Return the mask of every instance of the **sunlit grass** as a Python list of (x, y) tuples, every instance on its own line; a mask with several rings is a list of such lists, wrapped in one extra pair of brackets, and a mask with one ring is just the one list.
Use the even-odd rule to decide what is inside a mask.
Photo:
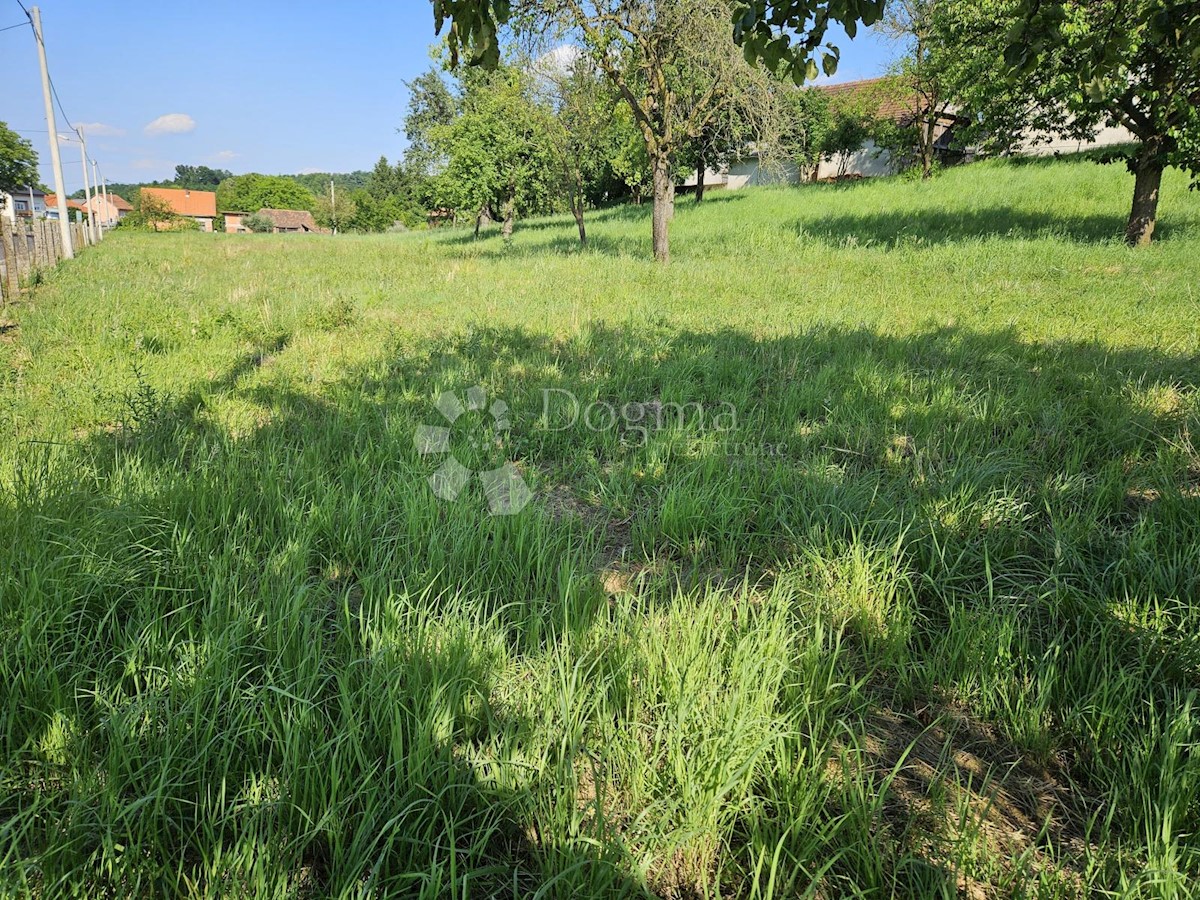
[[(670, 268), (647, 261), (648, 209), (597, 212), (582, 251), (568, 219), (524, 223), (511, 244), (461, 231), (364, 238), (117, 234), (5, 313), (17, 325), (0, 336), (0, 803), (0, 883), (4, 894), (46, 896), (801, 896), (1186, 896), (1200, 874), (1196, 691), (1200, 674), (1200, 398), (1200, 200), (1176, 173), (1166, 183), (1159, 245), (1135, 252), (1120, 243), (1129, 177), (1115, 166), (980, 164), (934, 180), (716, 194), (699, 207), (680, 200)], [(518, 515), (493, 517), (477, 480), (448, 503), (425, 482), (441, 460), (416, 452), (417, 427), (444, 424), (436, 398), (477, 385), (509, 406), (512, 429), (496, 435), (474, 410), (453, 425), (454, 450), (478, 469), (514, 460), (536, 497)]]

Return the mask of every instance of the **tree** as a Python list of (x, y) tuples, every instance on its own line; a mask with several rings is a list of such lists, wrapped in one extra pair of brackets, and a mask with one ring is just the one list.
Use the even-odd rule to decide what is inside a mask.
[(933, 172), (939, 123), (945, 119), (954, 105), (942, 72), (952, 65), (960, 47), (938, 43), (939, 20), (947, 15), (948, 0), (891, 0), (877, 29), (894, 42), (901, 44), (905, 52), (893, 67), (893, 78), (904, 88), (905, 100), (911, 114), (918, 160), (923, 180), (929, 179)]
[(833, 117), (827, 95), (822, 91), (812, 88), (794, 88), (780, 92), (786, 122), (782, 135), (782, 140), (786, 154), (795, 162), (801, 179), (817, 178), (822, 155), (831, 144), (829, 134), (833, 127)]
[(617, 137), (613, 127), (613, 111), (617, 100), (593, 61), (581, 53), (565, 65), (548, 62), (539, 67), (547, 111), (544, 127), (555, 186), (566, 200), (576, 222), (581, 245), (587, 241), (584, 213), (594, 186), (606, 180), (611, 171), (609, 160), (615, 155)]
[(254, 212), (264, 208), (314, 210), (315, 198), (311, 192), (290, 178), (253, 173), (224, 179), (216, 191), (218, 207), (223, 210)]
[(13, 193), (27, 185), (36, 185), (38, 181), (38, 157), (29, 140), (23, 138), (9, 128), (5, 122), (0, 121), (0, 193)]
[(403, 130), (408, 143), (404, 158), (404, 167), (416, 178), (428, 178), (436, 174), (444, 164), (433, 144), (432, 133), (435, 128), (449, 125), (458, 113), (458, 102), (437, 69), (431, 69), (405, 85), (409, 91), (408, 110), (404, 121)]
[[(734, 0), (676, 0), (669, 2), (637, 0), (433, 0), (438, 31), (449, 20), (452, 24), (446, 37), (452, 65), (465, 49), (471, 61), (495, 68), (499, 61), (498, 25), (511, 19), (526, 34), (544, 34), (556, 30), (576, 36), (627, 105), (643, 138), (654, 195), (652, 226), (654, 254), (659, 261), (669, 261), (669, 225), (674, 213), (675, 168), (683, 151), (704, 135), (729, 99), (737, 95), (732, 86), (742, 57), (731, 39), (730, 24)], [(830, 0), (848, 5), (852, 0)]]
[(476, 233), (485, 219), (498, 213), (503, 222), (503, 235), (510, 238), (517, 215), (548, 210), (546, 199), (552, 192), (548, 181), (551, 164), (543, 120), (531, 95), (528, 77), (515, 67), (505, 65), (492, 71), (468, 70), (461, 112), (450, 124), (433, 127), (430, 136), (434, 149), (447, 163), (434, 184), (437, 204), (459, 210), (470, 210), (476, 215)]
[(1104, 122), (1125, 126), (1139, 141), (1137, 149), (1126, 162), (1135, 179), (1132, 204), (1126, 227), (1126, 242), (1132, 246), (1149, 245), (1155, 229), (1162, 176), (1167, 164), (1178, 165), (1193, 177), (1193, 187), (1200, 183), (1200, 4), (1192, 0), (1021, 0), (1016, 11), (1021, 27), (1011, 29), (1006, 54), (1012, 84), (1029, 73), (1051, 65), (1059, 72), (1057, 100), (1074, 118), (1089, 125)]
[(176, 166), (174, 183), (176, 187), (198, 190), (215, 190), (223, 180), (233, 177), (231, 171), (220, 169), (213, 169), (205, 165), (195, 166), (181, 164)]
[(143, 228), (157, 232), (191, 229), (198, 227), (194, 219), (178, 215), (167, 201), (155, 195), (140, 193), (135, 197), (135, 210), (121, 221), (123, 227)]

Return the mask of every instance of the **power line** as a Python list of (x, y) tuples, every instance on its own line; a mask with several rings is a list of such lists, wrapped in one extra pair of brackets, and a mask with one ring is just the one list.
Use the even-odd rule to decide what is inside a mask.
[(32, 19), (29, 11), (25, 6), (22, 0), (17, 0), (18, 4), (26, 15), (27, 19)]
[(29, 25), (29, 22), (22, 22), (16, 24), (0, 28), (0, 33), (19, 28), (25, 27)]

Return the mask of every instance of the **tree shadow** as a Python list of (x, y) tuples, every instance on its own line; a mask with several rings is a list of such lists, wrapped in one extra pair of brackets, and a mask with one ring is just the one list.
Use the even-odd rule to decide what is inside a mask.
[[(534, 256), (542, 253), (571, 254), (599, 253), (604, 255), (645, 257), (649, 255), (649, 229), (653, 204), (648, 201), (641, 204), (627, 203), (588, 212), (585, 217), (587, 232), (587, 245), (580, 244), (574, 220), (563, 217), (549, 217), (517, 221), (512, 243), (503, 241), (498, 224), (488, 225), (476, 236), (472, 228), (457, 228), (446, 234), (439, 234), (436, 240), (446, 245), (473, 250), (479, 255), (493, 258)], [(725, 192), (706, 196), (702, 204), (696, 204), (693, 199), (677, 196), (676, 204), (677, 216), (684, 216), (703, 208), (722, 207), (745, 199), (745, 193)], [(615, 235), (592, 227), (612, 224), (644, 224), (647, 232), (631, 235)]]
[[(1061, 637), (1064, 665), (1089, 663), (1089, 636), (1103, 628), (1115, 666), (1157, 666), (1153, 701), (1168, 709), (1172, 693), (1200, 678), (1199, 611), (1184, 600), (1200, 596), (1200, 468), (1187, 435), (1195, 429), (1200, 357), (1078, 341), (1030, 342), (1011, 332), (952, 328), (898, 337), (863, 328), (820, 328), (775, 338), (727, 328), (708, 331), (596, 324), (567, 337), (523, 328), (478, 327), (428, 340), (419, 350), (401, 339), (315, 393), (255, 375), (290, 346), (283, 337), (232, 360), (228, 370), (116, 434), (96, 433), (62, 452), (76, 479), (50, 483), (15, 498), (20, 517), (54, 550), (55, 582), (38, 581), (37, 565), (14, 566), (13, 589), (39, 596), (77, 591), (79, 621), (104, 623), (81, 635), (60, 622), (43, 634), (47, 657), (73, 646), (82, 664), (55, 690), (72, 697), (99, 658), (114, 660), (105, 677), (120, 685), (141, 624), (166, 618), (203, 641), (206, 610), (237, 598), (277, 597), (295, 605), (270, 608), (281, 621), (250, 626), (236, 666), (249, 690), (282, 659), (321, 670), (321, 691), (298, 702), (273, 694), (264, 715), (302, 720), (318, 711), (310, 758), (328, 764), (321, 740), (360, 735), (352, 774), (413, 804), (423, 783), (425, 813), (388, 805), (398, 819), (364, 824), (365, 796), (320, 800), (321, 770), (308, 770), (303, 822), (321, 822), (324, 837), (289, 838), (321, 890), (362, 879), (364, 858), (392, 884), (408, 876), (399, 846), (439, 821), (467, 823), (466, 863), (502, 884), (532, 889), (548, 872), (591, 872), (615, 894), (646, 893), (617, 843), (592, 846), (528, 838), (534, 779), (518, 790), (484, 782), (464, 757), (530, 727), (494, 705), (488, 686), (496, 675), (468, 649), (357, 644), (393, 612), (394, 597), (422, 598), (430, 614), (475, 615), (502, 628), (506, 651), (521, 659), (586, 633), (609, 609), (606, 546), (620, 528), (627, 572), (646, 574), (639, 608), (645, 615), (692, 571), (760, 583), (796, 566), (806, 550), (855, 545), (902, 554), (928, 631), (912, 643), (914, 657), (930, 647), (955, 602), (986, 609), (1000, 597), (1027, 598), (1048, 652)], [(495, 449), (527, 478), (535, 499), (514, 516), (492, 516), (477, 482), (450, 501), (435, 496), (427, 479), (437, 468), (413, 441), (418, 426), (438, 421), (437, 398), (476, 385), (507, 403), (512, 426)], [(438, 712), (450, 732), (427, 740), (434, 768), (401, 783), (412, 735), (390, 742), (395, 724), (370, 697), (421, 710), (445, 682), (479, 685), (468, 704)], [(1128, 597), (1180, 598), (1171, 634), (1129, 627), (1112, 605)], [(241, 745), (238, 777), (252, 780), (274, 757), (270, 739), (259, 734)], [(218, 412), (233, 399), (262, 412), (251, 429), (233, 434)], [(51, 710), (56, 702), (48, 690), (28, 692), (29, 709)], [(137, 798), (153, 786), (133, 779), (124, 798)], [(182, 831), (175, 839), (180, 853), (197, 852)], [(363, 845), (376, 823), (388, 839)], [(102, 718), (97, 709), (81, 713), (93, 728)], [(1058, 592), (1069, 599), (1052, 606), (1041, 599)]]
[[(1006, 205), (987, 208), (961, 211), (916, 208), (894, 211), (807, 217), (796, 222), (794, 228), (800, 237), (819, 241), (838, 247), (882, 247), (890, 249), (943, 245), (982, 240), (1002, 239), (1017, 240), (1057, 239), (1078, 243), (1118, 243), (1123, 241), (1123, 224), (1117, 217), (1101, 215), (1060, 216), (1048, 211), (1044, 213), (1024, 211)], [(1176, 229), (1166, 222), (1156, 231), (1158, 236), (1168, 240)]]

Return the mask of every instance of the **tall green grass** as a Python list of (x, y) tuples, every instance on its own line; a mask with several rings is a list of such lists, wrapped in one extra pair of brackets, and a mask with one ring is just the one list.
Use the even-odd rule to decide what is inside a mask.
[[(648, 211), (630, 207), (595, 214), (589, 250), (576, 248), (569, 220), (526, 222), (511, 244), (458, 232), (363, 238), (118, 234), (6, 313), (15, 321), (0, 344), (0, 893), (42, 897), (590, 896), (1190, 896), (1199, 877), (1200, 459), (1200, 292), (1200, 201), (1168, 178), (1159, 245), (1133, 252), (1120, 243), (1127, 176), (1113, 167), (1059, 163), (973, 165), (933, 180), (717, 194), (698, 207), (680, 203), (669, 269), (645, 260)], [(438, 461), (416, 451), (417, 427), (442, 424), (436, 398), (477, 385), (509, 406), (512, 429), (495, 435), (476, 411), (454, 423), (451, 444), (476, 469), (514, 460), (536, 497), (518, 515), (493, 517), (477, 481), (448, 503), (425, 483)], [(585, 428), (549, 391), (568, 391), (612, 428)]]

